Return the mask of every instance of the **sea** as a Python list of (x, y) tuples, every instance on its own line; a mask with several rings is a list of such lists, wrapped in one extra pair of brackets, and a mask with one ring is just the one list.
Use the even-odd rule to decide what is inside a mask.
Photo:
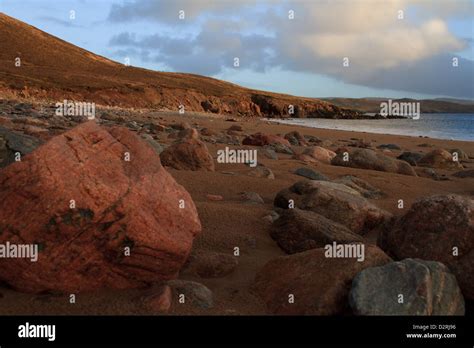
[(270, 121), (316, 128), (330, 129), (373, 133), (428, 137), (431, 138), (457, 140), (474, 141), (474, 114), (457, 114), (447, 113), (425, 114), (421, 113), (419, 120), (409, 119), (387, 119), (383, 120), (375, 119), (374, 120), (368, 119), (351, 120), (339, 119), (319, 119), (303, 118), (281, 119), (267, 119)]

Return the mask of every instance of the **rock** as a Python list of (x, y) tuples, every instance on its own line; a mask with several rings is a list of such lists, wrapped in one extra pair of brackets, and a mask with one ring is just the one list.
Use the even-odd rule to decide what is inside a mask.
[(367, 149), (372, 147), (372, 146), (371, 142), (366, 141), (362, 139), (353, 138), (354, 141), (348, 144), (348, 146), (353, 147), (361, 148), (362, 149)]
[(231, 131), (242, 132), (243, 130), (242, 126), (240, 125), (233, 125), (229, 127), (228, 130)]
[(258, 193), (252, 192), (241, 192), (241, 200), (249, 204), (264, 204), (264, 202), (260, 195)]
[(277, 144), (281, 144), (286, 146), (289, 147), (290, 143), (285, 139), (279, 136), (270, 134), (255, 133), (255, 134), (248, 136), (243, 140), (242, 144), (244, 145), (261, 146)]
[(146, 140), (149, 145), (155, 150), (157, 154), (161, 154), (164, 151), (165, 147), (157, 142), (151, 135), (147, 134), (142, 134), (141, 137)]
[(363, 238), (358, 235), (351, 232), (347, 227), (326, 218), (319, 214), (309, 211), (302, 210), (296, 208), (292, 209), (283, 210), (279, 218), (273, 223), (271, 231), (271, 236), (285, 252), (291, 254), (304, 251), (311, 249), (320, 248), (335, 241), (339, 244), (344, 244), (354, 242), (363, 242)]
[(295, 174), (300, 176), (305, 177), (312, 180), (323, 180), (328, 181), (329, 179), (324, 175), (318, 172), (306, 167), (300, 167), (302, 168), (298, 168), (295, 172)]
[(278, 143), (274, 143), (270, 145), (267, 146), (270, 148), (274, 150), (275, 152), (285, 154), (291, 155), (294, 154), (293, 150), (288, 146), (284, 144)]
[(331, 162), (332, 165), (374, 170), (416, 176), (414, 169), (406, 162), (395, 159), (368, 149), (357, 149), (352, 151), (348, 152), (348, 160), (345, 162), (345, 153), (343, 152), (338, 153)]
[(331, 182), (339, 183), (349, 187), (355, 190), (360, 193), (364, 197), (370, 199), (376, 199), (384, 196), (384, 193), (367, 182), (359, 178), (349, 175), (347, 175), (334, 180)]
[(452, 155), (456, 155), (458, 159), (458, 161), (469, 161), (469, 156), (461, 149), (458, 148), (454, 149), (450, 149), (449, 151)]
[(267, 215), (263, 217), (263, 219), (271, 223), (272, 223), (277, 220), (280, 216), (276, 211), (271, 211), (270, 214)]
[(273, 148), (269, 147), (265, 147), (261, 149), (258, 149), (258, 155), (270, 159), (274, 160), (278, 160), (278, 156), (276, 152)]
[(224, 198), (220, 195), (206, 194), (206, 198), (211, 201), (222, 201), (223, 199)]
[[(452, 315), (464, 315), (464, 300), (454, 275), (442, 263), (415, 259), (406, 259), (400, 262), (394, 262), (381, 266), (364, 269), (353, 279), (349, 300), (355, 314), (360, 315), (395, 315), (399, 316), (420, 315), (433, 315), (437, 316)], [(399, 300), (399, 295), (403, 295), (403, 304)]]
[(253, 177), (271, 179), (275, 179), (275, 178), (274, 174), (271, 169), (262, 165), (259, 165), (253, 169), (249, 172), (246, 174)]
[(447, 151), (442, 149), (435, 149), (430, 152), (424, 155), (418, 162), (418, 166), (425, 166), (433, 168), (452, 169), (456, 169), (463, 168), (459, 161), (454, 161), (453, 155)]
[(214, 136), (218, 134), (213, 130), (208, 128), (203, 128), (202, 130), (201, 128), (201, 132), (200, 130), (201, 135), (206, 136)]
[(417, 166), (418, 161), (422, 158), (423, 158), (423, 154), (414, 152), (410, 152), (406, 151), (408, 152), (403, 152), (399, 157), (398, 155), (397, 159), (405, 161), (411, 165), (413, 166)]
[(291, 145), (300, 146), (307, 146), (308, 144), (304, 136), (299, 133), (298, 131), (295, 131), (285, 134), (284, 138), (288, 140), (289, 141)]
[(322, 140), (319, 138), (315, 136), (309, 135), (304, 135), (305, 140), (309, 143), (315, 144), (319, 144), (324, 140)]
[(311, 163), (318, 164), (319, 162), (318, 160), (313, 157), (309, 155), (303, 154), (296, 154), (293, 156), (293, 160), (294, 159), (301, 161), (305, 163)]
[(205, 309), (209, 309), (214, 306), (213, 295), (212, 291), (202, 284), (197, 282), (191, 281), (181, 280), (175, 279), (177, 280), (172, 280), (167, 283), (172, 289), (175, 294), (175, 298), (180, 298), (180, 295), (184, 295), (184, 303), (190, 303), (195, 306), (201, 308)]
[(186, 128), (188, 129), (184, 129), (178, 132), (177, 137), (180, 139), (199, 139), (199, 135), (198, 131), (194, 128)]
[(222, 253), (214, 252), (201, 252), (194, 255), (190, 258), (190, 265), (189, 269), (194, 273), (198, 275), (203, 278), (219, 278), (224, 277), (232, 273), (238, 265), (238, 259), (231, 255)]
[(165, 285), (165, 286), (154, 287), (152, 290), (148, 291), (148, 294), (142, 297), (140, 301), (145, 307), (149, 311), (153, 313), (167, 313), (171, 307), (172, 301), (172, 292), (169, 286)]
[(421, 147), (434, 147), (434, 145), (427, 143), (421, 143), (423, 144), (419, 144), (416, 146)]
[[(347, 298), (349, 293), (351, 282), (354, 276), (365, 268), (383, 265), (391, 261), (379, 248), (366, 244), (365, 253), (365, 260), (360, 262), (355, 258), (325, 258), (325, 248), (314, 249), (303, 252), (277, 258), (269, 261), (257, 274), (253, 288), (258, 296), (264, 301), (269, 312), (273, 314), (292, 315), (334, 315), (343, 314), (349, 311)], [(290, 303), (289, 298), (292, 294), (294, 298), (294, 303)]]
[(421, 167), (417, 167), (416, 170), (417, 175), (421, 177), (430, 178), (434, 180), (442, 180), (442, 178), (437, 174), (435, 170), (431, 168)]
[(383, 149), (394, 150), (401, 150), (401, 147), (395, 144), (382, 144), (376, 147), (379, 149)]
[(4, 167), (14, 162), (15, 162), (16, 153), (20, 153), (22, 160), (24, 156), (30, 153), (38, 147), (43, 143), (40, 139), (30, 136), (10, 131), (11, 130), (1, 127), (0, 128), (0, 168)]
[[(415, 258), (438, 261), (448, 266), (456, 276), (465, 298), (474, 300), (474, 199), (452, 194), (450, 195), (432, 196), (416, 201), (405, 215), (397, 219), (392, 223), (390, 228), (382, 231), (377, 242), (379, 246), (396, 259)], [(457, 255), (453, 252), (456, 247)]]
[(185, 139), (180, 142), (174, 143), (163, 151), (160, 156), (163, 165), (171, 167), (178, 170), (188, 170), (199, 171), (197, 170), (211, 171), (215, 170), (214, 160), (210, 154), (205, 143), (197, 139)]
[[(55, 290), (71, 293), (108, 288), (120, 289), (143, 286), (151, 282), (158, 282), (176, 277), (191, 249), (193, 238), (202, 229), (192, 198), (163, 168), (156, 152), (135, 134), (122, 127), (102, 128), (93, 121), (82, 124), (51, 140), (23, 159), (0, 171), (0, 243), (20, 241), (26, 244), (37, 244), (40, 251), (37, 263), (23, 258), (0, 260), (0, 278), (19, 291), (36, 292)], [(186, 209), (180, 209), (177, 204), (181, 199), (185, 201)], [(127, 151), (130, 155), (130, 162), (123, 159)], [(126, 247), (130, 248), (130, 256), (126, 256), (124, 251)], [(71, 199), (76, 206), (71, 209)]]
[(336, 155), (336, 153), (332, 151), (319, 146), (315, 146), (308, 148), (303, 151), (303, 154), (308, 155), (312, 157), (321, 162), (325, 163), (330, 164), (332, 160)]
[(460, 178), (474, 178), (474, 169), (470, 169), (472, 170), (465, 170), (454, 173), (453, 176)]
[(311, 180), (313, 181), (301, 181), (296, 183), (288, 189), (284, 189), (277, 194), (274, 201), (274, 205), (287, 210), (292, 199), (295, 207), (300, 209), (313, 211), (345, 226), (355, 233), (360, 234), (364, 234), (375, 227), (384, 222), (390, 217), (389, 213), (380, 209), (368, 201), (357, 191), (347, 186), (332, 182)]
[(193, 128), (191, 126), (188, 122), (184, 121), (183, 122), (177, 123), (170, 125), (170, 127), (177, 130), (182, 130), (189, 129)]

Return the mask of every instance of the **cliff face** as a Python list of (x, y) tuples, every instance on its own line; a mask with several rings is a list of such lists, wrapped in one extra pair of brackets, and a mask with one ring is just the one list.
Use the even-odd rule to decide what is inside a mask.
[(57, 38), (27, 24), (0, 13), (0, 40), (2, 48), (0, 52), (0, 98), (18, 97), (33, 98), (41, 100), (58, 101), (64, 99), (93, 102), (103, 105), (177, 110), (181, 104), (189, 111), (229, 114), (238, 116), (287, 117), (359, 118), (360, 112), (338, 107), (328, 102), (311, 98), (304, 98), (249, 89), (230, 83), (207, 77), (191, 74), (158, 72), (123, 65), (92, 53)]

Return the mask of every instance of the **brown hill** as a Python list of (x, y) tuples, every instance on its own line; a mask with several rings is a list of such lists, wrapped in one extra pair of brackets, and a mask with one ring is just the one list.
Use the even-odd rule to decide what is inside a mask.
[[(474, 101), (453, 99), (422, 99), (422, 100), (403, 98), (405, 99), (393, 99), (393, 101), (402, 102), (420, 102), (420, 108), (422, 113), (474, 113)], [(352, 108), (368, 113), (380, 113), (380, 103), (389, 99), (390, 98), (324, 98), (322, 99), (343, 108)]]
[[(87, 51), (4, 14), (0, 13), (0, 97), (7, 98), (16, 96), (48, 100), (54, 102), (65, 99), (80, 101), (89, 101), (104, 105), (127, 107), (139, 107), (170, 110), (178, 110), (179, 105), (184, 105), (185, 110), (249, 116), (288, 117), (289, 105), (294, 105), (294, 117), (356, 118), (361, 116), (359, 112), (339, 107), (327, 102), (311, 98), (304, 98), (249, 89), (215, 79), (192, 74), (159, 72), (123, 65)], [(15, 66), (17, 57), (21, 59), (21, 66)]]

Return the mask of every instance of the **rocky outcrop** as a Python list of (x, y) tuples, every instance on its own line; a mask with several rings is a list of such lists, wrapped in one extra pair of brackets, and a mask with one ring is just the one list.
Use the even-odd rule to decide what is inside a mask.
[(270, 261), (257, 273), (253, 289), (266, 305), (269, 312), (273, 314), (294, 315), (335, 315), (349, 312), (348, 297), (351, 286), (352, 279), (362, 270), (369, 267), (381, 266), (392, 260), (378, 248), (370, 245), (365, 245), (365, 259), (361, 263), (354, 258), (330, 258), (325, 256), (325, 249), (321, 248), (298, 253), (292, 255), (279, 257)]
[(295, 208), (282, 211), (280, 217), (273, 223), (271, 231), (271, 236), (285, 252), (291, 254), (308, 250), (322, 247), (333, 242), (341, 243), (363, 242), (363, 238), (358, 235), (351, 232), (347, 227), (328, 219), (321, 215), (316, 213)]
[[(127, 129), (118, 127), (108, 129), (100, 127), (94, 122), (87, 122), (53, 139), (18, 162), (0, 170), (0, 243), (37, 245), (39, 251), (37, 263), (25, 258), (0, 258), (0, 279), (21, 291), (38, 292), (51, 290), (74, 292), (107, 288), (130, 288), (174, 278), (187, 258), (195, 235), (202, 229), (193, 200), (183, 187), (177, 184), (161, 165), (159, 157), (149, 145)], [(184, 208), (180, 210), (180, 202), (184, 202)]]
[(454, 275), (442, 263), (415, 259), (406, 259), (400, 262), (394, 262), (381, 266), (364, 269), (354, 278), (349, 298), (350, 304), (355, 314), (362, 315), (396, 315), (400, 316), (415, 315), (464, 315), (464, 300)]
[(406, 162), (381, 154), (369, 149), (363, 149), (359, 148), (351, 151), (340, 151), (332, 160), (332, 165), (374, 170), (416, 176), (414, 169)]
[(474, 299), (474, 202), (471, 198), (454, 195), (447, 195), (445, 196), (432, 196), (415, 202), (407, 213), (394, 221), (390, 228), (383, 231), (379, 236), (378, 245), (396, 259), (415, 258), (438, 261), (448, 266), (456, 276), (465, 298)]
[(390, 217), (389, 213), (380, 209), (368, 201), (357, 191), (349, 187), (342, 184), (325, 181), (301, 181), (296, 183), (292, 186), (279, 192), (276, 196), (273, 204), (278, 208), (289, 209), (293, 204), (295, 208), (312, 211), (341, 224), (345, 226), (354, 233), (363, 234), (385, 221)]

